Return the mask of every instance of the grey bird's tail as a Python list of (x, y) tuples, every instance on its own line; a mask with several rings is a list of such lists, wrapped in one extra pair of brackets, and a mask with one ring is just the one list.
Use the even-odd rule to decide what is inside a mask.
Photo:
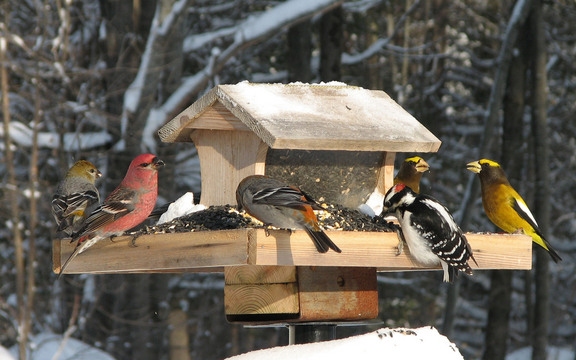
[(325, 232), (321, 230), (319, 231), (315, 231), (306, 227), (305, 229), (307, 233), (313, 241), (316, 247), (318, 252), (322, 253), (326, 253), (330, 249), (331, 249), (338, 253), (342, 252), (340, 248), (327, 236)]

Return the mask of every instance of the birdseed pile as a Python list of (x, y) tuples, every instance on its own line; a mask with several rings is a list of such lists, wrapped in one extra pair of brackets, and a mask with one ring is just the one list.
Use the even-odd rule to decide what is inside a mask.
[[(262, 223), (244, 212), (239, 212), (234, 206), (227, 205), (223, 206), (212, 206), (204, 210), (187, 215), (159, 225), (147, 226), (131, 234), (137, 235), (167, 233), (175, 233), (199, 231), (204, 231), (225, 230), (247, 228), (266, 228)], [(387, 232), (396, 231), (396, 225), (379, 217), (372, 218), (359, 212), (358, 210), (346, 208), (338, 205), (329, 205), (323, 204), (322, 206), (325, 210), (316, 212), (320, 226), (327, 230), (356, 231)]]

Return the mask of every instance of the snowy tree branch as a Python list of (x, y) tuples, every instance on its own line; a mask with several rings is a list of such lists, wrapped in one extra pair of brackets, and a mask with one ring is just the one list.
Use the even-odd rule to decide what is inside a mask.
[[(233, 43), (222, 52), (214, 51), (206, 66), (200, 71), (194, 75), (183, 79), (182, 84), (167, 100), (163, 105), (150, 111), (143, 134), (143, 140), (147, 148), (151, 151), (155, 150), (154, 135), (159, 126), (167, 121), (169, 116), (173, 116), (190, 102), (206, 85), (211, 78), (220, 72), (231, 58), (244, 49), (275, 34), (281, 29), (329, 10), (341, 4), (342, 0), (323, 0), (319, 1), (297, 0), (292, 0), (281, 4), (255, 17), (250, 17), (245, 21), (234, 28), (235, 37)], [(188, 39), (189, 44), (196, 41)]]
[[(60, 149), (67, 151), (71, 151), (79, 149), (85, 150), (102, 146), (112, 141), (111, 135), (105, 130), (100, 132), (66, 133), (63, 138), (63, 144), (60, 140), (59, 134), (52, 132), (38, 132), (37, 138), (39, 148)], [(16, 121), (11, 121), (8, 126), (8, 133), (4, 129), (0, 127), (0, 137), (10, 136), (11, 141), (22, 147), (31, 148), (34, 142), (34, 131), (23, 123)]]
[(376, 54), (389, 44), (389, 43), (396, 35), (400, 31), (403, 24), (408, 17), (417, 9), (421, 2), (420, 0), (416, 0), (410, 7), (400, 18), (396, 24), (392, 32), (388, 38), (379, 39), (370, 45), (367, 49), (360, 53), (352, 55), (345, 53), (342, 54), (342, 64), (349, 65), (356, 64), (365, 60), (375, 55)]

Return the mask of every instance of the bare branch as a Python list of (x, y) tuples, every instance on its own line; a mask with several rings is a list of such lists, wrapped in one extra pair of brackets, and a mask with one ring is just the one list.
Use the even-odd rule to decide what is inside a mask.
[(10, 129), (10, 118), (9, 87), (8, 72), (6, 68), (6, 57), (7, 43), (6, 38), (2, 36), (0, 39), (0, 85), (2, 97), (2, 110), (4, 121), (4, 134), (5, 156), (6, 166), (8, 174), (8, 185), (6, 189), (6, 196), (8, 204), (10, 203), (12, 228), (15, 250), (16, 276), (16, 281), (17, 301), (19, 312), (18, 316), (19, 328), (19, 356), (21, 360), (26, 360), (26, 346), (27, 342), (26, 335), (23, 331), (26, 314), (26, 309), (24, 295), (25, 287), (24, 254), (22, 236), (20, 226), (20, 212), (18, 204), (18, 184), (16, 180), (16, 172), (11, 144)]

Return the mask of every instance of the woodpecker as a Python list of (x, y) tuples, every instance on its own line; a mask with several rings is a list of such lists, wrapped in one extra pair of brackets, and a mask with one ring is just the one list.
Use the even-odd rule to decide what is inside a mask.
[(477, 264), (473, 256), (472, 250), (465, 236), (446, 207), (430, 196), (417, 194), (409, 187), (400, 182), (389, 189), (385, 196), (383, 208), (383, 213), (393, 213), (398, 219), (401, 228), (400, 233), (401, 238), (406, 241), (412, 257), (419, 263), (425, 266), (434, 266), (441, 265), (443, 272), (443, 282), (453, 282), (460, 270), (471, 276), (472, 270), (467, 260), (471, 259)]

